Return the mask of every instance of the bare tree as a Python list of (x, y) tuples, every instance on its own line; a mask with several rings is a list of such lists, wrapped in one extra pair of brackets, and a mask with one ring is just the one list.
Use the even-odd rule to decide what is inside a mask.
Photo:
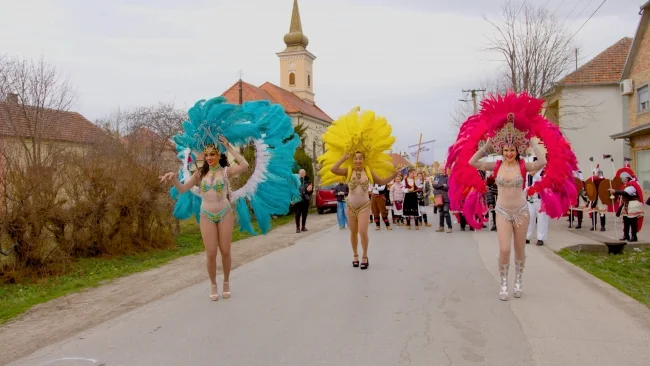
[(127, 111), (119, 109), (106, 118), (99, 119), (96, 123), (101, 126), (114, 137), (120, 139), (128, 149), (142, 157), (141, 161), (158, 168), (169, 168), (172, 164), (177, 165), (174, 150), (175, 146), (172, 140), (173, 136), (182, 132), (182, 122), (187, 118), (187, 114), (183, 111), (176, 109), (172, 102), (160, 102), (156, 105), (137, 107)]
[[(64, 146), (44, 143), (58, 133), (62, 127), (62, 122), (70, 115), (66, 115), (76, 98), (76, 93), (70, 85), (68, 80), (63, 78), (54, 66), (49, 64), (42, 58), (37, 61), (0, 56), (0, 102), (0, 117), (4, 125), (0, 133), (6, 136), (11, 136), (18, 145), (20, 151), (16, 151), (28, 165), (37, 166), (50, 163)], [(9, 158), (4, 150), (5, 159)]]
[(544, 6), (533, 5), (529, 3), (522, 5), (511, 0), (507, 0), (502, 9), (501, 19), (497, 20), (485, 19), (496, 29), (496, 34), (488, 37), (489, 44), (486, 50), (498, 53), (505, 59), (506, 67), (503, 73), (509, 83), (509, 88), (516, 92), (525, 91), (536, 97), (541, 97), (557, 81), (570, 70), (573, 63), (576, 47), (565, 23), (559, 20)]

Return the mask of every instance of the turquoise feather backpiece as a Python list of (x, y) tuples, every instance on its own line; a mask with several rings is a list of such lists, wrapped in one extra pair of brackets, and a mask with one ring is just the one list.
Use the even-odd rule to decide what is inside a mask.
[[(231, 193), (231, 200), (234, 205), (241, 231), (256, 235), (252, 222), (253, 215), (263, 235), (271, 229), (271, 216), (288, 214), (292, 200), (298, 193), (298, 187), (294, 184), (295, 176), (292, 171), (294, 164), (294, 153), (300, 142), (299, 138), (295, 133), (291, 119), (280, 105), (264, 101), (247, 102), (241, 105), (227, 103), (223, 96), (207, 100), (199, 100), (188, 112), (188, 120), (183, 122), (184, 133), (174, 136), (179, 158), (184, 162), (179, 172), (179, 179), (182, 183), (191, 176), (187, 167), (187, 159), (195, 159), (195, 153), (202, 152), (206, 145), (214, 145), (222, 152), (227, 150), (218, 140), (218, 135), (224, 135), (233, 146), (253, 144), (255, 148), (255, 168), (251, 176), (243, 187)], [(169, 193), (176, 202), (173, 215), (179, 219), (187, 219), (195, 216), (199, 221), (201, 198), (198, 189), (179, 195), (177, 189), (173, 188)]]

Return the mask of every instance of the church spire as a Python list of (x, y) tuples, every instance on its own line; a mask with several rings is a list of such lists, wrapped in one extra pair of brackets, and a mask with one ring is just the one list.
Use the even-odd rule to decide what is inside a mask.
[(301, 47), (306, 48), (309, 42), (307, 37), (303, 34), (302, 27), (298, 5), (298, 1), (294, 0), (290, 28), (289, 32), (284, 37), (284, 41), (287, 47), (293, 47), (297, 46)]

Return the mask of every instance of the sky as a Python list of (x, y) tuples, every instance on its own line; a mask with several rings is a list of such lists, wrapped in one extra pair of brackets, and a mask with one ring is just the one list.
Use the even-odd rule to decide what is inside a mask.
[[(280, 85), (279, 61), (276, 54), (284, 49), (283, 36), (289, 29), (293, 0), (115, 0), (102, 2), (82, 0), (0, 0), (0, 53), (30, 58), (44, 57), (75, 85), (78, 97), (73, 108), (94, 122), (116, 110), (173, 101), (177, 107), (186, 110), (197, 100), (220, 95), (238, 79), (241, 69), (245, 81), (259, 86), (267, 81)], [(457, 132), (449, 121), (460, 99), (470, 99), (461, 90), (480, 87), (481, 81), (503, 64), (498, 55), (485, 51), (488, 36), (494, 31), (483, 17), (496, 18), (505, 0), (299, 0), (303, 30), (309, 39), (308, 50), (317, 56), (313, 68), (315, 102), (335, 120), (357, 105), (387, 117), (397, 139), (394, 149), (405, 151), (423, 135), (423, 141), (434, 140), (433, 153), (435, 161), (443, 159)], [(579, 64), (584, 63), (623, 37), (633, 37), (640, 17), (638, 11), (644, 0), (607, 0), (591, 19), (587, 20), (602, 0), (525, 0), (549, 8), (575, 32), (585, 23), (574, 39), (580, 48)]]

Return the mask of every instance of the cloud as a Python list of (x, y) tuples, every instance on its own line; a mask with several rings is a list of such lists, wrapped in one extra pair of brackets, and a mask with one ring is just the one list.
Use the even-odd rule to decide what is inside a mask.
[[(94, 2), (71, 0), (56, 3), (32, 0), (9, 2), (0, 14), (0, 51), (30, 57), (44, 57), (56, 65), (77, 85), (80, 96), (76, 109), (93, 120), (119, 107), (153, 104), (161, 100), (174, 101), (180, 108), (188, 108), (198, 99), (219, 95), (236, 81), (241, 69), (246, 81), (258, 85), (268, 81), (279, 84), (279, 64), (276, 53), (284, 49), (283, 37), (289, 28), (292, 0), (256, 0), (128, 1)], [(485, 35), (492, 31), (481, 15), (499, 11), (501, 1), (467, 0), (446, 1), (386, 0), (299, 0), (303, 28), (310, 41), (308, 49), (317, 56), (314, 66), (314, 84), (317, 103), (335, 119), (357, 104), (386, 116), (393, 125), (398, 140), (396, 147), (404, 151), (423, 133), (425, 139), (436, 139), (435, 155), (442, 158), (456, 131), (449, 129), (449, 117), (464, 89), (478, 87), (483, 78), (500, 66), (496, 55), (483, 52), (486, 44)], [(581, 57), (593, 56), (624, 36), (632, 36), (636, 25), (638, 4), (605, 5), (575, 38), (583, 45)], [(590, 13), (589, 8), (572, 25), (576, 30)], [(624, 17), (617, 9), (629, 7)], [(549, 0), (550, 8), (561, 1)], [(607, 34), (600, 33), (598, 29), (608, 29)], [(564, 4), (558, 12), (567, 11)]]

